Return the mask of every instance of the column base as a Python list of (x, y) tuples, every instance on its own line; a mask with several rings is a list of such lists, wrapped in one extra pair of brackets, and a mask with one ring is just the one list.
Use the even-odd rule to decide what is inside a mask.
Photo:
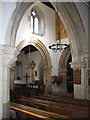
[(9, 102), (5, 103), (3, 103), (3, 118), (9, 118), (10, 117), (9, 112)]
[(90, 100), (90, 88), (86, 87), (88, 88), (84, 88), (80, 85), (78, 85), (74, 84), (74, 98), (81, 99), (85, 99)]

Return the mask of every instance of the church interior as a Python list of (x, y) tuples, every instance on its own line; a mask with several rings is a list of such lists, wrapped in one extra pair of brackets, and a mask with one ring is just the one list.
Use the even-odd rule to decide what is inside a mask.
[(82, 0), (71, 2), (56, 0), (53, 3), (52, 0), (46, 0), (46, 2), (42, 0), (21, 0), (19, 3), (19, 0), (15, 0), (11, 2), (7, 0), (7, 2), (0, 2), (0, 15), (3, 17), (0, 21), (1, 30), (0, 37), (1, 37), (0, 44), (0, 106), (0, 119), (7, 118), (20, 120), (29, 118), (31, 120), (35, 119), (38, 120), (54, 120), (59, 119), (86, 118), (90, 118), (90, 65), (90, 59), (89, 36), (90, 14), (89, 16), (90, 8), (90, 1), (86, 2)]

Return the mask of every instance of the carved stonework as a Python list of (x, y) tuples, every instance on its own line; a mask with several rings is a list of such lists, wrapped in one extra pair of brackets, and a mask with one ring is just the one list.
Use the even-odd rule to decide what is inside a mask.
[(3, 61), (3, 66), (9, 66), (16, 61), (17, 57), (17, 56), (19, 53), (15, 47), (6, 46), (2, 46), (2, 49), (3, 59), (2, 63)]
[(84, 69), (88, 69), (88, 52), (82, 52), (82, 57), (81, 58), (82, 62), (82, 66)]
[(74, 70), (78, 70), (76, 69), (80, 70), (82, 67), (82, 62), (80, 61), (76, 62), (71, 62), (70, 64), (72, 69), (73, 68)]

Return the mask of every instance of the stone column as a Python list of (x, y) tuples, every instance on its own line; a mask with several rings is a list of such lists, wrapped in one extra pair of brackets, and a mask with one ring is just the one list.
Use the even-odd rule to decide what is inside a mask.
[(6, 67), (4, 64), (3, 69), (3, 73), (2, 74), (3, 78), (1, 79), (3, 79), (2, 84), (2, 88), (3, 96), (2, 94), (3, 102), (3, 118), (9, 118), (9, 104), (10, 90), (10, 78), (9, 80), (10, 76), (10, 67), (6, 65)]
[(46, 94), (52, 91), (51, 81), (52, 81), (51, 77), (51, 73), (49, 72), (51, 72), (51, 68), (50, 67), (49, 69), (47, 64), (44, 68), (44, 79), (45, 91)]
[(3, 112), (2, 110), (3, 114), (3, 118), (9, 118), (9, 108), (10, 94), (10, 65), (14, 62), (16, 61), (17, 51), (16, 53), (16, 48), (14, 47), (6, 46), (2, 46), (2, 80), (1, 78), (2, 84), (2, 99), (3, 103), (2, 101), (3, 107)]
[(82, 80), (80, 81), (78, 81), (74, 82), (74, 98), (83, 99), (88, 99), (88, 87), (89, 89), (88, 84), (88, 57), (87, 59), (88, 54), (87, 53), (83, 53), (81, 59), (81, 61), (76, 61), (71, 63), (71, 67), (73, 68), (73, 71), (79, 71), (77, 72), (78, 76), (77, 79), (81, 80), (80, 79)]
[(83, 95), (84, 100), (85, 99), (89, 99), (90, 101), (90, 94), (89, 90), (90, 92), (89, 78), (89, 73), (88, 75), (89, 71), (89, 61), (88, 57), (89, 53), (87, 52), (82, 52), (82, 58), (81, 56), (82, 60), (82, 73), (81, 78), (82, 82), (81, 80), (82, 83)]
[(62, 90), (61, 88), (61, 92), (65, 92), (64, 93), (66, 92), (67, 94), (67, 75), (66, 77), (67, 73), (67, 70), (61, 70), (63, 71), (57, 70), (60, 72), (57, 74), (63, 76), (63, 80), (61, 86)]
[(2, 116), (3, 111), (3, 107), (1, 106), (3, 106), (2, 99), (2, 46), (0, 44), (0, 120), (1, 120), (3, 115)]
[(10, 71), (10, 90), (14, 90), (14, 85), (15, 73), (15, 67), (13, 66), (11, 66)]
[[(74, 81), (73, 79), (74, 85), (74, 98), (82, 99), (83, 98), (82, 93), (82, 86), (80, 81), (82, 80), (80, 78), (78, 82), (77, 83), (78, 75), (77, 78), (75, 78), (77, 71), (81, 71), (82, 63), (80, 61), (76, 62), (77, 61), (69, 63), (71, 64), (71, 68), (73, 68), (73, 74), (74, 76), (73, 77)], [(81, 78), (81, 73), (80, 76)]]

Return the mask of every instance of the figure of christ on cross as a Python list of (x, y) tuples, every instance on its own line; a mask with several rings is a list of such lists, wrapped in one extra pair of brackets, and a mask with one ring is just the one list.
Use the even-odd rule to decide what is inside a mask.
[(28, 79), (30, 76), (29, 77), (27, 73), (26, 72), (26, 76), (22, 76), (25, 77), (26, 81), (26, 85), (28, 85)]

